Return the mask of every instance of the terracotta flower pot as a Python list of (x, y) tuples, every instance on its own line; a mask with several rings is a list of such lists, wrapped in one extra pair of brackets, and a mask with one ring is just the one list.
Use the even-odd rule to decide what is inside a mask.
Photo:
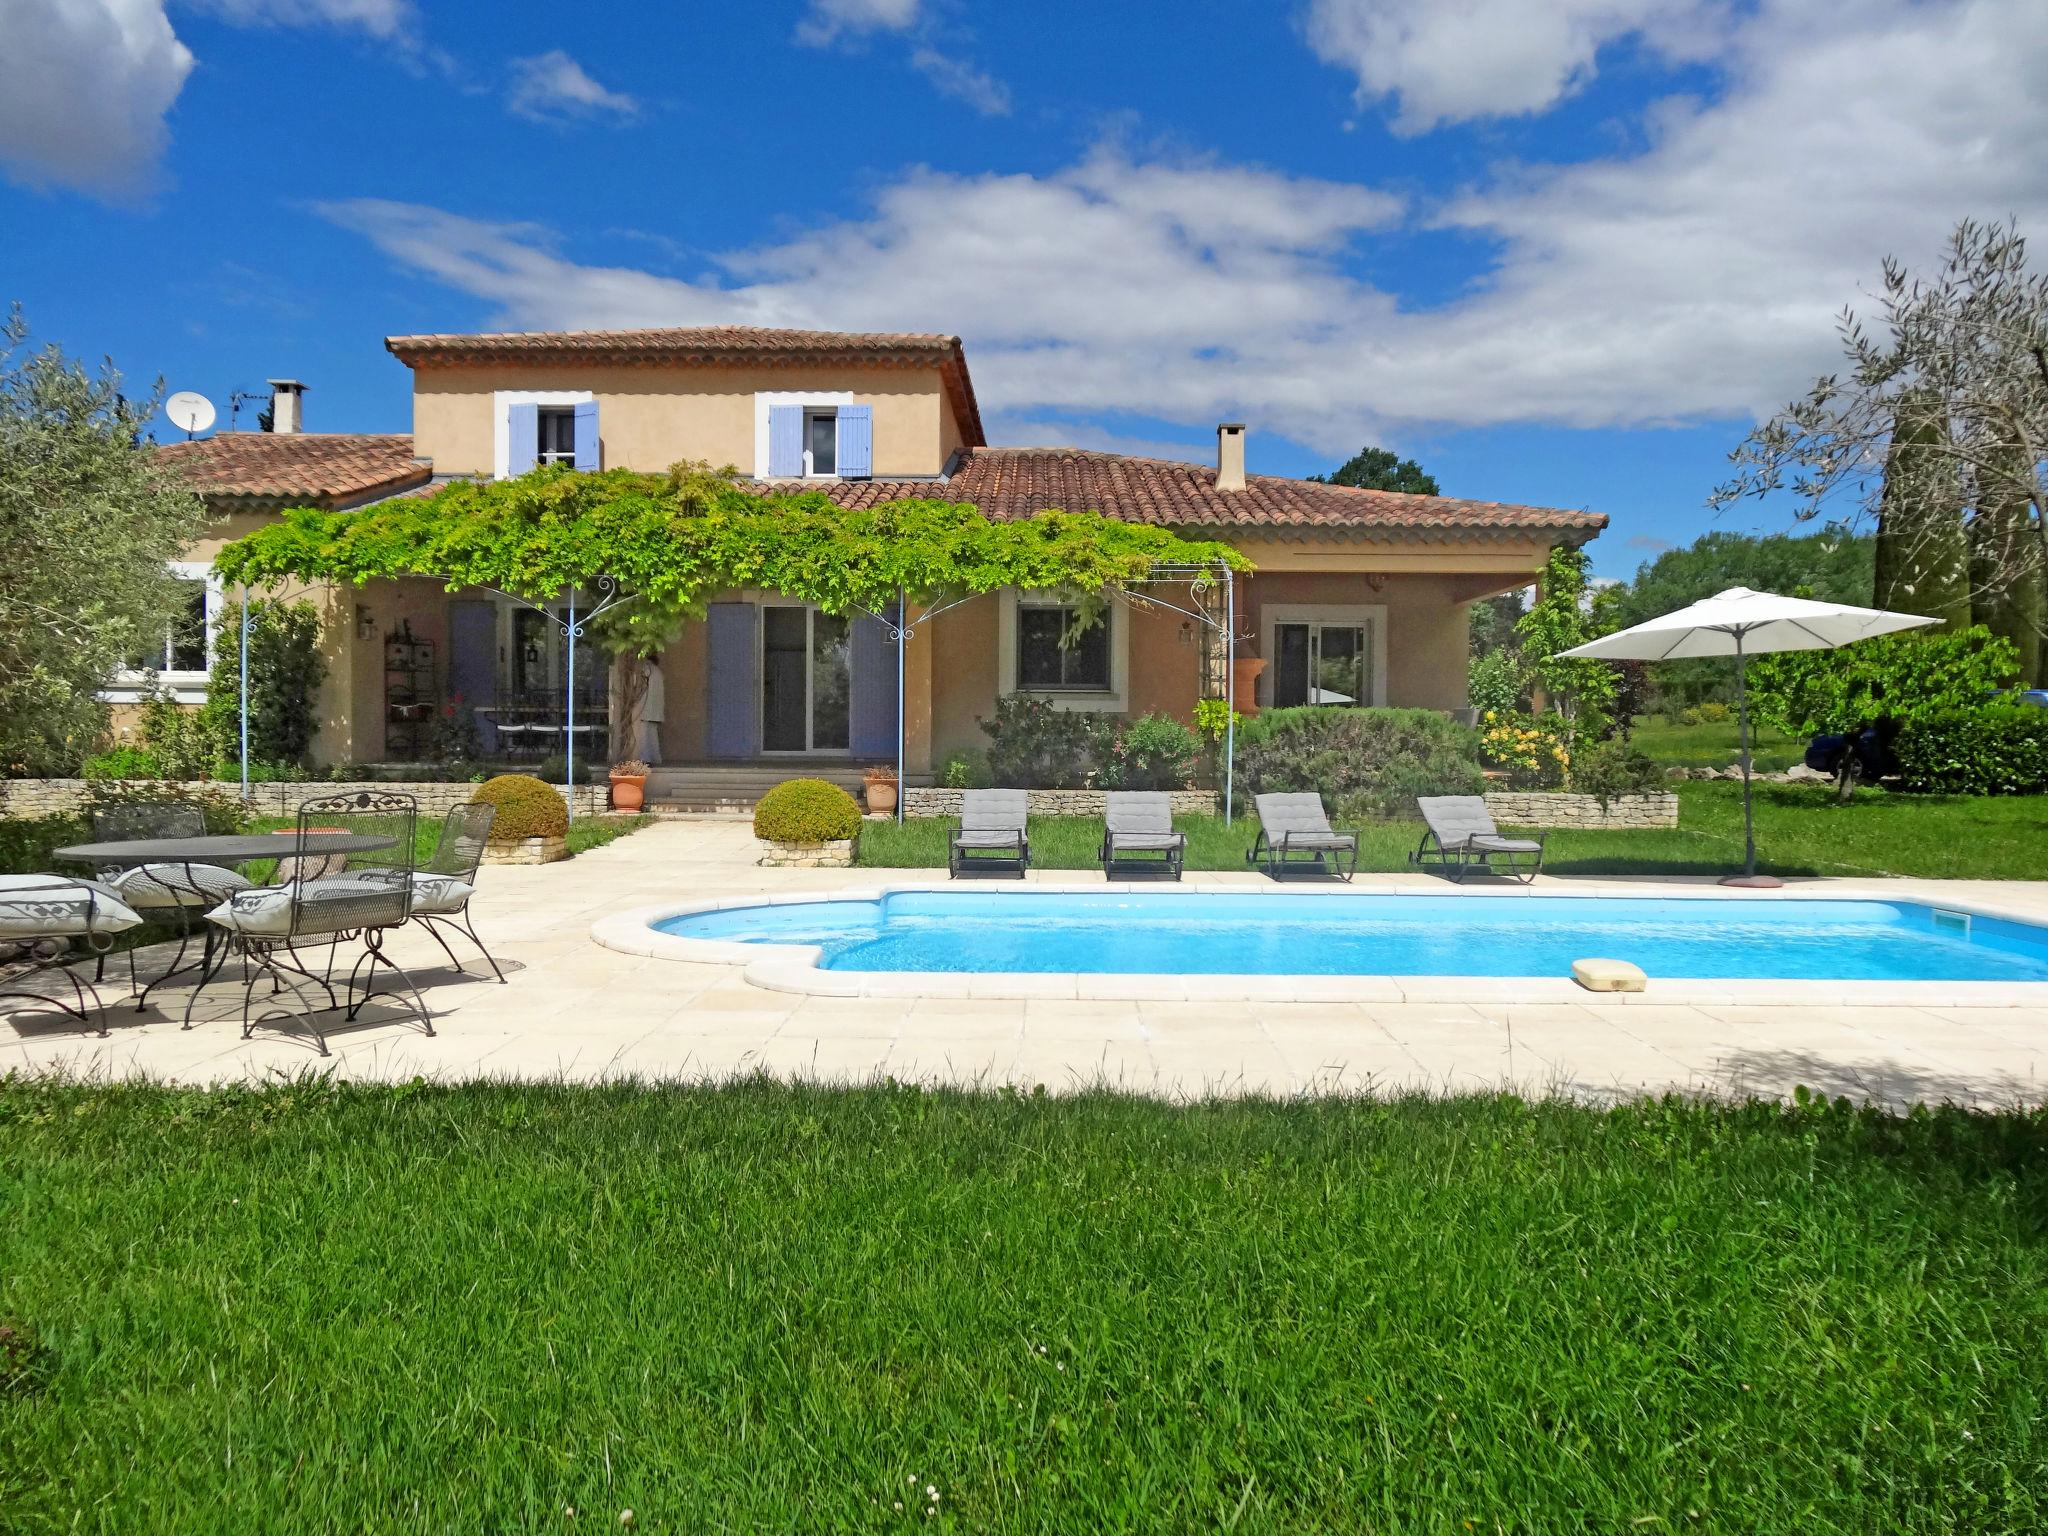
[(639, 811), (644, 807), (645, 775), (611, 775), (610, 780), (610, 799), (613, 810), (625, 812)]
[(1256, 691), (1256, 681), (1266, 667), (1266, 660), (1258, 657), (1239, 657), (1234, 660), (1234, 705), (1239, 714), (1248, 717), (1259, 713)]
[(887, 814), (894, 811), (898, 802), (898, 786), (896, 781), (892, 778), (865, 781), (865, 797), (868, 810), (876, 814)]

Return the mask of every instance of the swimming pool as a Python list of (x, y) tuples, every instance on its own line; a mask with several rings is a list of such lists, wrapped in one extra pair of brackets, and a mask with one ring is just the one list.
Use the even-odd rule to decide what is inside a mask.
[(823, 970), (875, 972), (1516, 977), (1567, 975), (1574, 959), (1595, 956), (1632, 961), (1653, 978), (2048, 982), (2048, 928), (1904, 901), (1526, 896), (1223, 894), (1191, 892), (946, 891), (729, 907), (665, 918), (651, 925), (660, 933), (682, 938), (764, 945), (815, 946)]

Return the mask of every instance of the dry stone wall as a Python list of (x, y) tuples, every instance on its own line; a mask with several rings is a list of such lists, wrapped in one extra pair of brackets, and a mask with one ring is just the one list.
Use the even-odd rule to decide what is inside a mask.
[[(364, 791), (412, 795), (422, 816), (440, 816), (469, 801), (477, 785), (467, 782), (307, 781), (302, 782), (251, 784), (246, 804), (252, 816), (293, 816), (305, 800)], [(91, 783), (78, 779), (0, 779), (0, 817), (25, 819), (76, 812), (87, 805)], [(562, 785), (554, 785), (578, 815), (600, 814), (607, 808), (607, 787), (600, 785), (576, 785), (572, 803)], [(181, 790), (204, 788), (234, 799), (239, 794), (238, 782), (175, 786)], [(157, 781), (122, 781), (108, 786), (141, 795), (158, 786)]]
[(1675, 794), (1656, 793), (1615, 797), (1604, 804), (1593, 795), (1552, 792), (1489, 792), (1483, 798), (1496, 823), (1523, 827), (1589, 829), (1664, 828), (1678, 826), (1679, 799)]

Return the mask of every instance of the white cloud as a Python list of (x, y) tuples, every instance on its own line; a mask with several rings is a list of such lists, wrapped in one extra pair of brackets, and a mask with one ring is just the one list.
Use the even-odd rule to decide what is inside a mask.
[(67, 185), (111, 196), (135, 195), (149, 187), (167, 138), (164, 119), (194, 64), (192, 53), (177, 39), (159, 0), (14, 0), (7, 6), (5, 87), (0, 89), (0, 160), (10, 177), (31, 186)]
[(966, 61), (932, 47), (918, 47), (911, 55), (911, 66), (924, 75), (941, 94), (964, 102), (985, 116), (1003, 116), (1010, 114), (1012, 102), (1008, 88), (989, 74)]
[(599, 117), (630, 118), (638, 115), (639, 103), (630, 95), (610, 90), (591, 77), (567, 52), (558, 49), (531, 57), (511, 61), (512, 86), (506, 106), (515, 114), (536, 120), (556, 121), (566, 117)]
[(333, 25), (360, 29), (375, 37), (395, 39), (405, 37), (416, 18), (411, 0), (180, 0), (193, 9), (209, 12), (231, 23), (244, 26), (268, 25), (287, 26)]
[(1320, 57), (1357, 75), (1359, 99), (1399, 98), (1395, 126), (1403, 133), (1421, 132), (1444, 123), (1541, 112), (1593, 79), (1600, 48), (1631, 36), (1671, 58), (1707, 57), (1724, 29), (1726, 0), (1310, 0), (1304, 23), (1310, 43)]
[[(405, 264), (495, 306), (495, 323), (541, 327), (714, 323), (957, 331), (967, 339), (984, 408), (1026, 420), (1062, 413), (1140, 413), (1196, 432), (1234, 418), (1332, 454), (1415, 429), (1532, 422), (1582, 427), (1658, 424), (1766, 412), (1836, 361), (1832, 315), (1873, 283), (1881, 256), (1930, 257), (1958, 217), (2018, 215), (2023, 227), (2048, 232), (2048, 92), (2048, 9), (2034, 0), (1851, 0), (1812, 20), (1796, 0), (1768, 0), (1730, 44), (1724, 92), (1714, 101), (1665, 101), (1652, 115), (1648, 149), (1566, 166), (1514, 166), (1447, 204), (1414, 211), (1373, 188), (1212, 161), (1138, 159), (1107, 147), (1054, 174), (960, 176), (913, 170), (880, 191), (869, 214), (722, 256), (715, 275), (695, 282), (575, 263), (542, 230), (391, 203), (350, 203), (327, 210)], [(1345, 263), (1354, 246), (1420, 229), (1467, 233), (1493, 254), (1483, 282), (1451, 303), (1420, 309), (1358, 277)]]
[(834, 42), (842, 36), (876, 32), (902, 32), (914, 25), (919, 18), (920, 0), (810, 0), (809, 8), (797, 27), (798, 40), (812, 46), (821, 46)]

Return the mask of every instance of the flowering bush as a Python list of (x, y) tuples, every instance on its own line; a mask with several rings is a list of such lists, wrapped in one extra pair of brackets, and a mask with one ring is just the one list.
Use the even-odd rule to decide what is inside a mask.
[(1485, 766), (1504, 772), (1512, 789), (1555, 789), (1562, 785), (1570, 769), (1571, 757), (1557, 716), (1534, 716), (1488, 711), (1481, 719), (1480, 752)]
[(1165, 714), (1150, 714), (1128, 722), (1115, 731), (1102, 755), (1098, 775), (1101, 786), (1111, 790), (1176, 790), (1188, 785), (1201, 744), (1194, 731)]

